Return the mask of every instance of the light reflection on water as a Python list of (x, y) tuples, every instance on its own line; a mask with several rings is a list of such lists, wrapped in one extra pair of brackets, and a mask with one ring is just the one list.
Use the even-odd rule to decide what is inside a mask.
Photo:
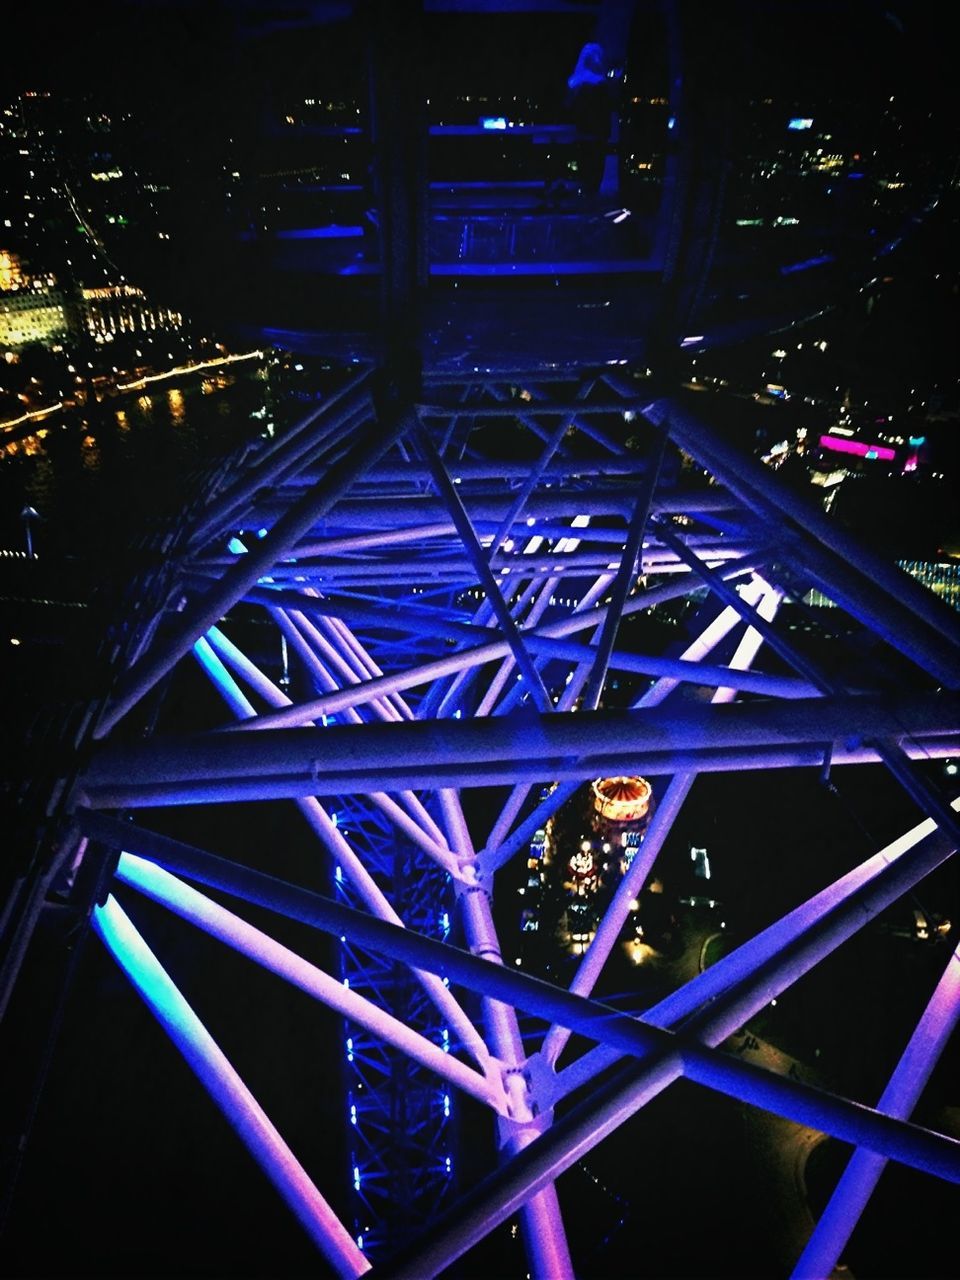
[(96, 437), (88, 432), (81, 440), (83, 466), (86, 470), (97, 471), (101, 463), (101, 456)]
[(188, 487), (191, 474), (251, 436), (261, 425), (250, 414), (262, 406), (267, 388), (255, 369), (246, 373), (209, 382), (209, 391), (193, 379), (149, 395), (141, 393), (88, 404), (46, 421), (34, 435), (0, 444), (0, 548), (22, 548), (23, 534), (20, 512), (25, 505), (33, 506), (43, 518), (34, 533), (38, 554), (58, 554), (84, 547), (95, 553), (118, 544), (120, 536), (134, 535), (152, 510), (175, 508)]
[(170, 414), (171, 420), (174, 425), (179, 425), (183, 423), (185, 417), (184, 398), (183, 392), (178, 388), (170, 388), (167, 393), (167, 403)]

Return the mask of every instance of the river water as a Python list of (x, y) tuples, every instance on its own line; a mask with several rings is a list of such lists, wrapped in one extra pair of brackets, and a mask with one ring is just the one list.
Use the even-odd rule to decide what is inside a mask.
[(33, 522), (34, 549), (42, 561), (52, 557), (108, 557), (120, 541), (135, 534), (150, 513), (177, 506), (187, 489), (191, 474), (263, 428), (263, 420), (250, 416), (265, 409), (270, 394), (267, 365), (251, 363), (243, 372), (225, 371), (155, 383), (143, 391), (105, 399), (45, 419), (35, 435), (0, 444), (0, 549), (25, 550), (24, 506), (34, 507), (41, 519)]

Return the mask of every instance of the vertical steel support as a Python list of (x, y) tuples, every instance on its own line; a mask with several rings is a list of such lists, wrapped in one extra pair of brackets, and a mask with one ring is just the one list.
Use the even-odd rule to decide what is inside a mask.
[[(505, 1065), (504, 1081), (510, 1118), (502, 1132), (506, 1150), (513, 1155), (530, 1144), (542, 1130), (547, 1117), (538, 1121), (531, 1106), (528, 1087), (521, 1071), (526, 1058), (515, 1009), (499, 1000), (484, 998), (484, 1012), (492, 1051)], [(551, 1184), (544, 1187), (524, 1205), (521, 1216), (527, 1257), (534, 1280), (574, 1280), (574, 1273), (555, 1187)], [(476, 883), (470, 883), (471, 864), (465, 868), (466, 888), (461, 892), (460, 903), (464, 930), (471, 953), (501, 966), (503, 960), (486, 890)], [(474, 852), (464, 816), (456, 792), (441, 792), (443, 811), (452, 845), (464, 856)]]

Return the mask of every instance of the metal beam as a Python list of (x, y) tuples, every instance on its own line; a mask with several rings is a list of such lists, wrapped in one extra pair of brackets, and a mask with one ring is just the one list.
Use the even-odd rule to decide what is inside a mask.
[[(951, 610), (906, 573), (886, 561), (863, 542), (826, 517), (808, 501), (778, 481), (777, 477), (709, 430), (681, 404), (660, 405), (653, 417), (669, 412), (671, 437), (755, 512), (779, 528), (787, 550), (794, 539), (802, 565), (805, 545), (820, 553), (825, 549), (833, 556), (826, 574), (818, 570), (828, 594), (849, 612), (875, 630), (950, 689), (960, 686), (960, 622)], [(819, 554), (816, 561), (823, 566), (823, 556)]]
[[(934, 829), (900, 857), (889, 863), (800, 935), (771, 964), (752, 968), (728, 989), (721, 1004), (705, 1002), (702, 1018), (679, 1036), (598, 1002), (565, 992), (541, 980), (344, 907), (320, 895), (152, 832), (81, 810), (77, 819), (88, 836), (132, 848), (171, 871), (327, 932), (350, 937), (354, 943), (407, 964), (421, 966), (491, 998), (555, 1021), (643, 1060), (630, 1066), (613, 1092), (602, 1090), (577, 1117), (587, 1125), (572, 1135), (566, 1120), (527, 1149), (539, 1148), (538, 1173), (531, 1179), (524, 1165), (524, 1190), (487, 1229), (539, 1190), (577, 1158), (582, 1140), (592, 1147), (615, 1125), (607, 1111), (632, 1113), (646, 1098), (637, 1099), (637, 1090), (652, 1080), (654, 1093), (682, 1073), (708, 1086), (810, 1124), (815, 1119), (829, 1132), (945, 1178), (960, 1182), (960, 1142), (751, 1066), (696, 1041), (688, 1032), (709, 1036), (713, 1045), (735, 1029), (751, 1001), (761, 1008), (774, 975), (789, 970), (787, 985), (944, 861), (954, 852), (949, 841)], [(508, 1184), (522, 1155), (505, 1171)]]
[(572, 717), (553, 714), (468, 721), (421, 721), (178, 737), (114, 747), (107, 744), (94, 754), (78, 785), (96, 807), (116, 807), (182, 788), (184, 795), (213, 798), (229, 794), (298, 795), (359, 790), (394, 790), (400, 776), (416, 775), (414, 786), (431, 785), (437, 773), (453, 773), (464, 785), (485, 783), (506, 765), (534, 766), (542, 778), (561, 776), (572, 767), (586, 778), (599, 760), (657, 762), (686, 758), (705, 767), (725, 755), (763, 764), (765, 752), (835, 744), (840, 759), (851, 745), (887, 739), (910, 742), (955, 738), (960, 696), (928, 694), (909, 697), (871, 696), (800, 699), (787, 703), (769, 702), (586, 713)]
[[(879, 1109), (895, 1117), (908, 1118), (919, 1100), (925, 1086), (960, 1019), (960, 951), (959, 947), (953, 954), (878, 1104)], [(792, 1280), (818, 1280), (832, 1274), (887, 1163), (885, 1156), (859, 1148), (852, 1156), (792, 1273)]]
[(530, 693), (541, 712), (546, 712), (551, 706), (550, 697), (531, 658), (524, 645), (523, 639), (504, 599), (500, 585), (478, 540), (469, 516), (428, 433), (420, 426), (416, 433), (417, 442), (430, 468), (435, 486), (449, 509), (472, 566), (492, 607), (515, 660), (529, 687)]
[(322, 1253), (340, 1277), (357, 1277), (370, 1270), (370, 1265), (242, 1080), (112, 895), (93, 911), (93, 928), (224, 1115)]
[(94, 731), (94, 737), (103, 738), (191, 648), (194, 642), (222, 617), (264, 573), (322, 517), (352, 485), (373, 459), (380, 457), (411, 428), (412, 422), (408, 413), (401, 412), (384, 425), (374, 423), (357, 432), (346, 455), (332, 467), (323, 480), (289, 509), (265, 538), (257, 541), (242, 561), (229, 570), (195, 607), (187, 612), (164, 638), (156, 641), (151, 649), (123, 677)]
[(505, 1107), (499, 1076), (499, 1064), (488, 1059), (486, 1075), (465, 1064), (433, 1042), (246, 921), (154, 863), (125, 851), (120, 856), (115, 877), (296, 987), (349, 1020), (361, 1026), (486, 1105), (503, 1114)]
[(613, 584), (609, 608), (597, 641), (596, 653), (591, 666), (583, 695), (582, 704), (584, 710), (591, 711), (598, 707), (618, 630), (622, 619), (622, 611), (628, 595), (635, 582), (637, 569), (643, 562), (642, 549), (644, 536), (663, 460), (667, 440), (665, 432), (657, 432), (650, 462), (650, 470), (640, 489), (627, 531), (620, 566)]

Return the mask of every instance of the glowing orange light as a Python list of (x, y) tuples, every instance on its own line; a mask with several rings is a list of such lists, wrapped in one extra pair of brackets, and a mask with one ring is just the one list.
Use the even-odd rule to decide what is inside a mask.
[(599, 779), (593, 783), (594, 809), (604, 818), (610, 821), (621, 822), (637, 821), (646, 816), (649, 810), (652, 796), (652, 788), (646, 780), (638, 776), (631, 777), (619, 776), (606, 779)]

